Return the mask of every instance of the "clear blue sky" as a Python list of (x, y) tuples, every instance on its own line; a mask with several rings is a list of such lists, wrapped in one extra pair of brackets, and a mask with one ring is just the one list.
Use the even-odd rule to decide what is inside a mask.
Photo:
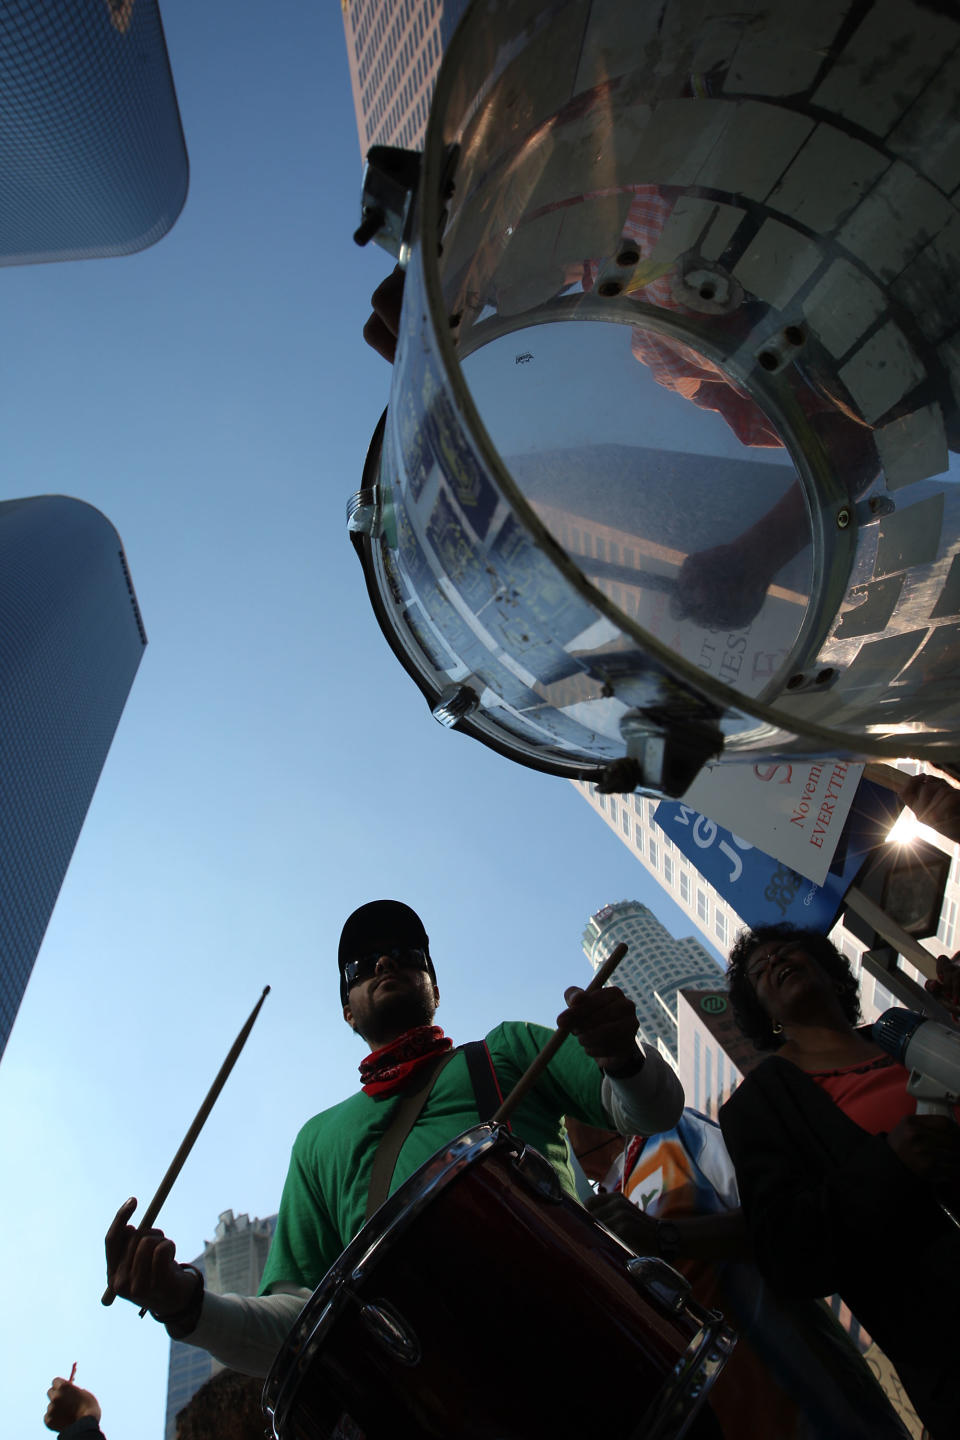
[(382, 895), (404, 898), (423, 914), (443, 991), (440, 1018), (456, 1041), (476, 1037), (505, 1016), (553, 1021), (565, 986), (588, 976), (578, 939), (590, 912), (612, 899), (645, 899), (677, 935), (692, 928), (567, 784), (517, 767), (438, 725), (380, 638), (344, 528), (345, 499), (358, 485), (366, 444), (389, 391), (389, 370), (360, 340), (369, 294), (387, 267), (381, 252), (353, 247), (361, 173), (339, 6), (165, 1), (163, 15), (191, 162), (191, 191), (177, 227), (157, 246), (134, 258), (3, 270), (3, 497), (65, 492), (101, 507), (122, 534), (150, 641), (0, 1069), (1, 1220), (7, 1297), (0, 1332), (7, 1382), (4, 1429), (21, 1440), (40, 1434), (48, 1380), (78, 1360), (78, 1381), (99, 1393), (109, 1440), (161, 1440), (168, 1346), (164, 1330), (123, 1302), (103, 1310), (102, 1232), (126, 1196), (149, 1200), (232, 1039), (265, 983), (274, 986), (252, 1038), (160, 1220), (186, 1260), (199, 1252), (224, 1208), (265, 1216), (276, 1209), (290, 1145), (302, 1121), (352, 1090), (363, 1049), (340, 1019), (334, 952), (341, 922), (356, 904)]

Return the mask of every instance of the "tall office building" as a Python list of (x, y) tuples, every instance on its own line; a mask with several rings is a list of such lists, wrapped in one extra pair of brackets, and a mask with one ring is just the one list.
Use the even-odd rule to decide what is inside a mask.
[(92, 506), (65, 497), (48, 496), (0, 502), (0, 1050), (2, 1054), (146, 643), (146, 637), (120, 538), (108, 520)]
[(677, 1016), (678, 992), (682, 989), (719, 988), (723, 977), (717, 962), (695, 938), (674, 939), (647, 906), (635, 901), (623, 901), (603, 907), (591, 917), (582, 937), (583, 950), (595, 972), (620, 941), (630, 946), (613, 980), (636, 1005), (641, 1039), (655, 1046), (676, 1070), (678, 1064), (678, 1039)]
[(443, 52), (468, 4), (465, 0), (381, 0), (341, 0), (349, 67), (361, 152), (364, 157), (371, 145), (380, 144), (416, 149), (422, 147), (435, 80)]
[[(205, 1288), (216, 1294), (256, 1295), (259, 1286), (276, 1223), (276, 1215), (263, 1219), (250, 1219), (247, 1214), (235, 1216), (232, 1210), (225, 1210), (219, 1217), (213, 1242), (205, 1242), (203, 1253), (192, 1262), (203, 1273)], [(165, 1440), (175, 1440), (177, 1414), (202, 1385), (223, 1367), (204, 1350), (173, 1340), (170, 1349), (165, 1427)]]
[(74, 0), (61, 4), (37, 4), (20, 0), (0, 6), (0, 174), (4, 201), (0, 213), (0, 265), (131, 254), (157, 241), (172, 227), (186, 201), (188, 162), (157, 0)]

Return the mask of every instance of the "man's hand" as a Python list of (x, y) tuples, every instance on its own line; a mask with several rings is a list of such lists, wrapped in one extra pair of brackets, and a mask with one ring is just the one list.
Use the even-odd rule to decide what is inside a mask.
[(364, 326), (363, 336), (367, 344), (390, 363), (394, 362), (403, 295), (404, 273), (398, 265), (391, 274), (380, 284), (371, 297), (373, 312)]
[(557, 1028), (576, 1035), (584, 1049), (611, 1078), (623, 1078), (639, 1072), (643, 1064), (643, 1055), (636, 1043), (638, 1024), (635, 1007), (622, 991), (611, 985), (589, 993), (575, 986), (567, 989), (564, 996), (568, 1008), (557, 1017)]
[(81, 1418), (91, 1416), (99, 1423), (101, 1416), (101, 1408), (95, 1396), (90, 1392), (78, 1387), (63, 1377), (56, 1377), (47, 1393), (49, 1403), (43, 1418), (46, 1428), (59, 1433)]
[(927, 775), (919, 775), (910, 778), (900, 791), (900, 797), (914, 813), (918, 821), (935, 829), (952, 841), (960, 841), (960, 791), (944, 779)]
[(931, 1183), (956, 1183), (960, 1178), (960, 1128), (950, 1117), (934, 1115), (911, 1115), (901, 1120), (888, 1135), (887, 1142), (902, 1163), (916, 1176)]
[(587, 1198), (586, 1207), (589, 1212), (639, 1255), (654, 1256), (658, 1255), (657, 1221), (646, 1214), (621, 1194), (601, 1194)]
[(105, 1237), (107, 1272), (109, 1284), (117, 1295), (151, 1311), (160, 1319), (182, 1312), (195, 1295), (199, 1276), (175, 1262), (175, 1246), (159, 1229), (152, 1229), (141, 1235), (128, 1223), (137, 1205), (137, 1198), (131, 1198), (120, 1207)]

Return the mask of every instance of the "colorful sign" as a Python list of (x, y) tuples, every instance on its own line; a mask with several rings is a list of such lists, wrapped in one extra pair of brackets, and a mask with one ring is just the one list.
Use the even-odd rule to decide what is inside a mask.
[(864, 766), (846, 761), (769, 762), (752, 765), (721, 765), (703, 771), (683, 797), (689, 808), (739, 836), (819, 886), (826, 881)]
[(870, 850), (882, 841), (900, 812), (900, 803), (888, 789), (863, 781), (857, 790), (845, 825), (834, 840), (835, 858), (822, 885), (813, 882), (781, 860), (766, 853), (683, 802), (662, 801), (653, 816), (665, 834), (749, 926), (785, 922), (826, 933), (834, 926), (848, 888), (853, 884)]

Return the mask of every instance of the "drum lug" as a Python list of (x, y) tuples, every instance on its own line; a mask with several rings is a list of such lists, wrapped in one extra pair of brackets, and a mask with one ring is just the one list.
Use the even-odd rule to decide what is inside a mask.
[(558, 1174), (552, 1165), (537, 1151), (526, 1145), (519, 1153), (513, 1156), (512, 1163), (521, 1179), (533, 1190), (544, 1198), (551, 1201), (559, 1201), (563, 1199), (564, 1193)]
[(372, 1338), (394, 1359), (404, 1365), (413, 1367), (420, 1362), (422, 1354), (420, 1343), (416, 1334), (402, 1316), (383, 1299), (375, 1303), (365, 1303), (360, 1310), (360, 1316)]
[(691, 1286), (684, 1276), (657, 1257), (633, 1257), (626, 1263), (627, 1272), (669, 1308), (678, 1313), (682, 1312), (688, 1303), (691, 1293)]

